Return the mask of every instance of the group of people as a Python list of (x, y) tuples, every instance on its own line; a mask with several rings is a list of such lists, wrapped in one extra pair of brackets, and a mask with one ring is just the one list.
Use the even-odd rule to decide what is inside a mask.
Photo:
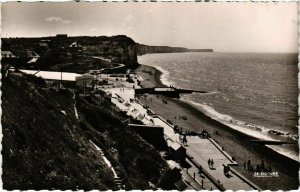
[(259, 172), (260, 171), (265, 171), (272, 172), (272, 170), (271, 166), (265, 166), (265, 164), (263, 160), (262, 159), (261, 164), (256, 164), (256, 168), (254, 165), (252, 165), (250, 160), (249, 160), (246, 162), (245, 160), (244, 165), (244, 169), (251, 172), (255, 171)]
[(208, 162), (209, 168), (213, 168), (214, 167), (214, 163), (213, 159), (210, 159), (209, 157)]
[(200, 138), (206, 139), (210, 137), (209, 133), (205, 130), (202, 130), (202, 131), (199, 136), (200, 136)]
[(188, 143), (187, 139), (187, 135), (184, 134), (180, 134), (179, 137), (180, 142), (185, 146), (187, 146), (187, 141)]

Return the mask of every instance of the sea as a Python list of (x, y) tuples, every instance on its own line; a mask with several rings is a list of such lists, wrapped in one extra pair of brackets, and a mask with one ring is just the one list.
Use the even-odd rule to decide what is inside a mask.
[[(297, 53), (232, 53), (210, 52), (190, 52), (186, 53), (171, 53), (149, 54), (137, 57), (140, 64), (148, 65), (156, 68), (162, 72), (161, 80), (166, 85), (180, 88), (204, 91), (208, 93), (195, 93), (182, 95), (181, 100), (189, 103), (209, 116), (227, 125), (231, 128), (261, 140), (282, 141), (297, 143), (299, 138), (298, 129), (298, 57)], [(298, 155), (299, 153), (298, 144), (285, 144), (281, 145), (266, 145), (271, 149), (294, 160), (299, 161)]]

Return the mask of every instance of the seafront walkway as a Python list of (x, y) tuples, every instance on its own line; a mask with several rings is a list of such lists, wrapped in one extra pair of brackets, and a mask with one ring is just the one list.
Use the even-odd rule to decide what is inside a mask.
[[(224, 166), (231, 165), (237, 165), (237, 162), (233, 161), (231, 157), (224, 151), (221, 148), (213, 139), (209, 138), (204, 139), (197, 136), (187, 136), (187, 144), (182, 146), (186, 149), (187, 155), (186, 161), (192, 166), (185, 171), (205, 189), (212, 190), (210, 189), (229, 190), (254, 190), (259, 188), (242, 176), (232, 171), (229, 171), (229, 176), (224, 174)], [(150, 125), (157, 125), (164, 128), (164, 135), (172, 140), (181, 144), (180, 135), (174, 132), (173, 126), (167, 122), (163, 118), (156, 115), (149, 115), (146, 108), (139, 101), (135, 99), (133, 84), (124, 81), (122, 86), (108, 86), (103, 88), (104, 91), (111, 94), (113, 103), (122, 110), (128, 112), (126, 113), (140, 120), (145, 124)], [(214, 163), (213, 167), (208, 166), (208, 158), (213, 159)], [(201, 166), (203, 170), (203, 174), (199, 174), (199, 167)]]
[[(233, 173), (230, 173), (230, 176), (226, 177), (223, 171), (224, 167), (223, 165), (227, 165), (236, 164), (236, 162), (232, 161), (229, 156), (222, 151), (217, 147), (215, 142), (209, 139), (202, 139), (197, 136), (187, 136), (187, 145), (183, 146), (186, 148), (188, 156), (190, 156), (193, 161), (202, 166), (203, 169), (218, 183), (226, 189), (237, 190), (243, 189), (244, 190), (253, 190), (254, 188)], [(157, 118), (153, 118), (155, 124), (164, 127), (164, 134), (173, 140), (180, 143), (179, 134), (175, 133), (171, 125), (164, 121), (159, 117)], [(203, 178), (198, 174), (198, 169), (193, 168), (193, 170), (189, 170), (192, 176), (195, 173), (196, 180), (201, 183)], [(204, 179), (204, 188), (209, 189), (218, 189), (214, 187), (217, 184), (213, 184)], [(209, 158), (214, 160), (214, 164), (213, 168), (209, 168), (208, 161)]]

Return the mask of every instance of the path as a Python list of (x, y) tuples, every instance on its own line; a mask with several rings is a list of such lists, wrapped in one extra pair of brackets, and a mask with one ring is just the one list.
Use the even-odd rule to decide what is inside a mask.
[[(214, 140), (210, 139), (202, 139), (197, 136), (187, 136), (187, 146), (184, 146), (190, 159), (186, 160), (193, 166), (186, 172), (193, 177), (195, 176), (195, 181), (202, 184), (202, 179), (203, 179), (203, 187), (208, 190), (212, 189), (251, 190), (259, 188), (243, 177), (238, 176), (232, 172), (230, 172), (230, 177), (225, 176), (223, 172), (223, 165), (232, 165), (237, 164), (226, 152), (222, 150)], [(150, 124), (158, 125), (164, 128), (164, 134), (169, 138), (180, 143), (179, 134), (175, 133), (173, 129), (173, 125), (171, 125), (162, 118), (158, 116), (152, 116), (148, 115), (147, 110), (139, 101), (135, 100), (135, 94), (133, 88), (133, 84), (126, 82), (118, 82), (119, 86), (106, 86), (103, 90), (112, 94), (112, 102), (122, 110), (127, 111), (127, 113), (135, 118), (136, 113), (140, 114), (144, 123), (149, 125)], [(198, 167), (201, 165), (205, 173), (209, 180), (204, 176), (204, 180), (198, 173)], [(214, 159), (214, 169), (209, 168), (208, 163), (208, 158)]]

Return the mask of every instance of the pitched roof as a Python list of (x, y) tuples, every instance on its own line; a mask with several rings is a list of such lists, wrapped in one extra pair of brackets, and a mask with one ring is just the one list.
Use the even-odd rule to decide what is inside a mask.
[(167, 141), (167, 145), (171, 148), (176, 151), (183, 146), (180, 145), (182, 144), (180, 144), (177, 142), (170, 139), (165, 140)]
[(35, 62), (39, 59), (36, 57), (33, 58), (26, 63), (37, 63)]
[(61, 80), (61, 76), (63, 81), (75, 81), (75, 78), (79, 76), (81, 76), (81, 74), (72, 73), (66, 72), (62, 72), (46, 71), (27, 70), (26, 70), (19, 70), (21, 71), (28, 74), (32, 74), (36, 76), (40, 77), (44, 79), (53, 80)]
[(27, 58), (36, 58), (40, 57), (36, 52), (29, 50), (26, 51)]

